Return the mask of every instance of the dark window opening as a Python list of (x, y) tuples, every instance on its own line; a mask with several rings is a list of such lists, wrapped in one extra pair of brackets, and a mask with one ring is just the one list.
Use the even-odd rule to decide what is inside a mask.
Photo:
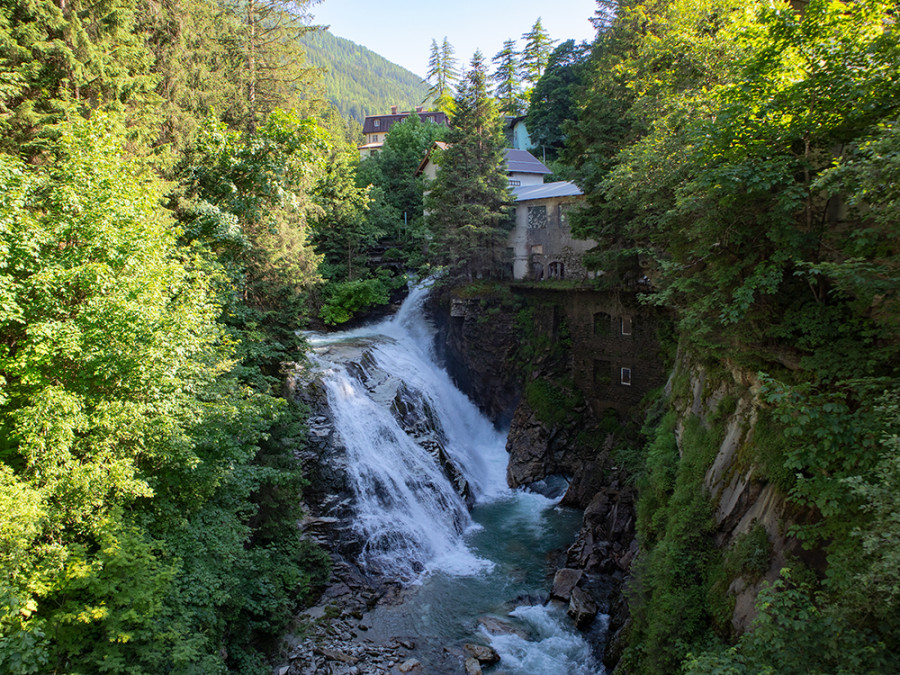
[(612, 365), (610, 361), (594, 360), (593, 365), (593, 380), (595, 388), (609, 385), (612, 381)]
[(594, 314), (593, 320), (594, 326), (594, 335), (601, 336), (609, 336), (611, 332), (612, 318), (608, 313), (599, 312)]

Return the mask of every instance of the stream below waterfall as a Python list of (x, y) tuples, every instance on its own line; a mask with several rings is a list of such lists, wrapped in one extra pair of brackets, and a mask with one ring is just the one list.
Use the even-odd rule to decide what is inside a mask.
[[(335, 434), (345, 454), (341, 460), (352, 494), (349, 533), (359, 541), (357, 563), (365, 573), (404, 584), (394, 602), (379, 604), (363, 617), (366, 640), (377, 642), (399, 636), (416, 642), (415, 655), (426, 673), (462, 672), (448, 669), (447, 653), (467, 643), (490, 644), (502, 659), (484, 672), (511, 675), (592, 675), (605, 672), (584, 635), (576, 630), (563, 604), (547, 600), (559, 553), (571, 545), (582, 519), (579, 511), (558, 506), (559, 486), (548, 485), (543, 494), (507, 488), (505, 438), (454, 385), (436, 361), (433, 348), (434, 334), (422, 311), (428, 288), (415, 287), (394, 317), (375, 325), (339, 333), (309, 333), (311, 360), (325, 388)], [(599, 614), (591, 630), (601, 643), (607, 617)]]

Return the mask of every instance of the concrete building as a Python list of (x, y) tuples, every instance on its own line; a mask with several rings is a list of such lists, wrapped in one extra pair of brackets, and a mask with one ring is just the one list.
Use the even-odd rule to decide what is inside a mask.
[(583, 193), (573, 182), (552, 182), (554, 183), (524, 185), (511, 188), (516, 204), (516, 220), (514, 229), (510, 233), (507, 246), (512, 250), (513, 262), (513, 278), (517, 280), (574, 279), (584, 279), (594, 275), (585, 270), (581, 262), (584, 253), (597, 244), (590, 240), (582, 240), (573, 238), (566, 213), (571, 207), (583, 199)]

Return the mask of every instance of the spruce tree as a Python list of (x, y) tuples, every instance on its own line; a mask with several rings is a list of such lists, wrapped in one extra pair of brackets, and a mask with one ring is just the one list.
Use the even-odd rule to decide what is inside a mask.
[(488, 92), (486, 65), (480, 50), (473, 57), (470, 69), (462, 81), (455, 103), (456, 107), (448, 135), (448, 146), (441, 156), (439, 172), (426, 202), (429, 225), (435, 238), (437, 262), (447, 267), (453, 278), (470, 280), (477, 278), (502, 276), (507, 232), (512, 224), (510, 199), (504, 161), (505, 140), (495, 102)]
[(135, 0), (68, 1), (35, 3), (16, 0), (0, 5), (0, 149), (15, 154), (33, 155), (53, 145), (50, 138), (57, 133), (52, 125), (102, 106), (114, 111), (128, 113), (130, 127), (144, 127), (147, 120), (138, 119), (158, 100), (153, 94), (156, 77), (151, 71), (153, 58), (137, 28), (139, 5)]
[(500, 103), (500, 109), (504, 114), (513, 115), (520, 115), (523, 111), (523, 105), (520, 88), (518, 61), (519, 56), (514, 39), (509, 39), (504, 42), (502, 50), (493, 57), (492, 61), (497, 67), (490, 77), (496, 84), (494, 92)]
[(556, 41), (551, 39), (548, 33), (544, 28), (540, 16), (529, 32), (525, 33), (522, 37), (526, 42), (521, 54), (521, 63), (522, 79), (533, 87), (541, 77), (546, 67)]
[(431, 51), (429, 61), (429, 70), (425, 82), (431, 85), (425, 100), (432, 99), (435, 108), (449, 114), (453, 112), (454, 98), (454, 84), (458, 79), (459, 75), (456, 66), (455, 51), (445, 35), (442, 45), (438, 47), (437, 40), (432, 40)]

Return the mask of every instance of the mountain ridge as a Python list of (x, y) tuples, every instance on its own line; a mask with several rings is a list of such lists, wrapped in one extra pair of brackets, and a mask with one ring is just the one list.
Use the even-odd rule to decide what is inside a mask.
[(307, 61), (310, 66), (325, 69), (324, 82), (327, 97), (344, 117), (350, 117), (362, 123), (366, 115), (388, 113), (391, 106), (396, 105), (402, 110), (411, 110), (426, 99), (428, 87), (421, 77), (363, 46), (324, 29), (310, 32), (300, 40), (306, 52)]

